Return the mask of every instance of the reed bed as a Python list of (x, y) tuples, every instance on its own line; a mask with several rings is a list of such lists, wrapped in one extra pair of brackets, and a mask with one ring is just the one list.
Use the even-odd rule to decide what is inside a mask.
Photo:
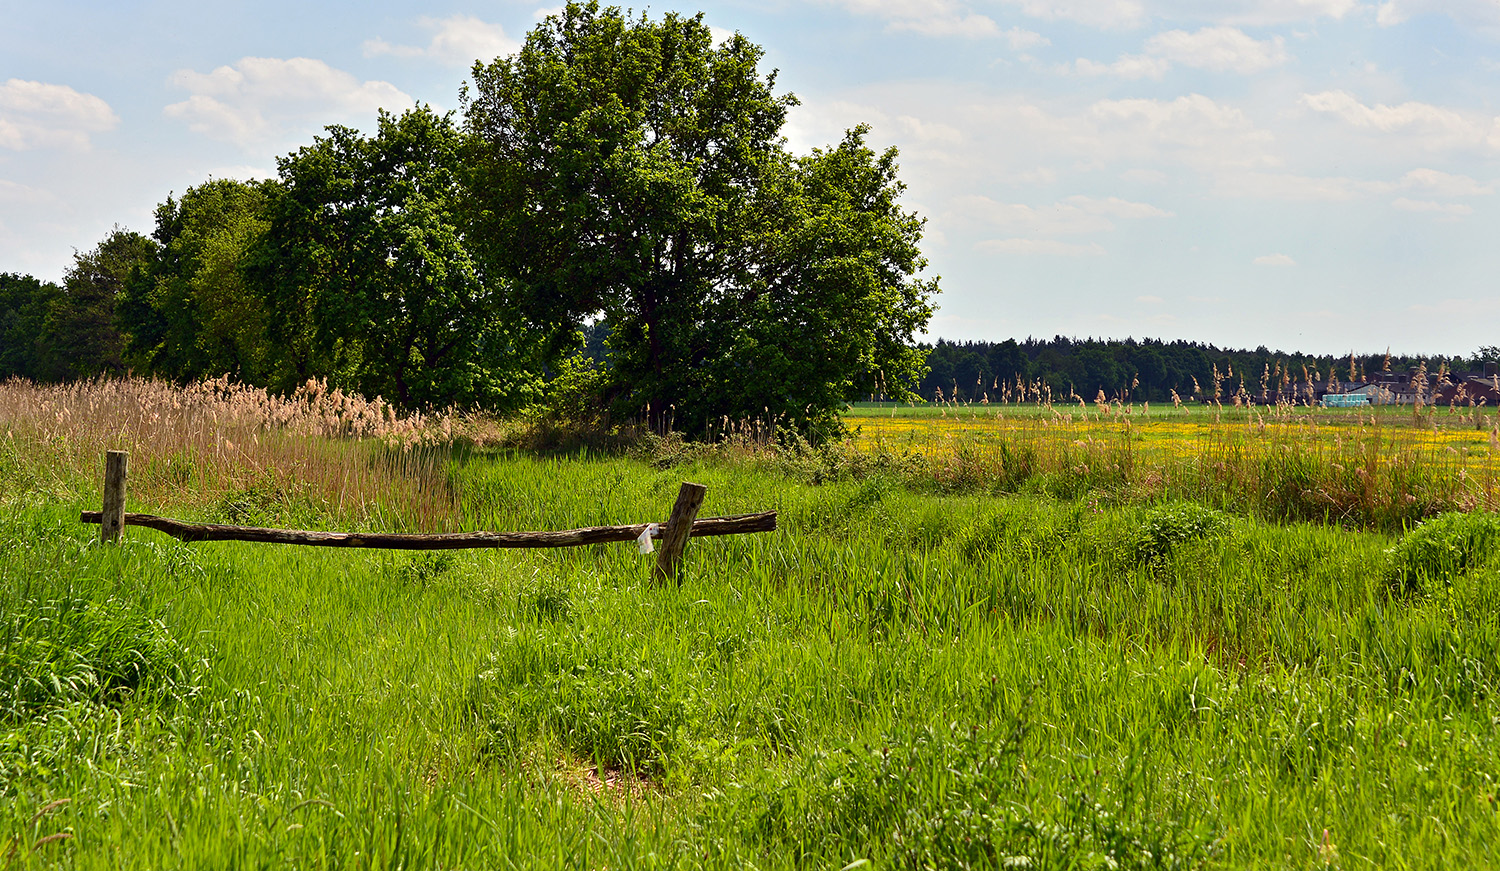
[(312, 379), (288, 397), (219, 379), (179, 387), (162, 381), (129, 378), (47, 386), (14, 379), (0, 384), (0, 457), (54, 497), (86, 496), (98, 486), (103, 452), (114, 449), (131, 452), (129, 484), (132, 510), (150, 510), (166, 501), (194, 503), (212, 518), (234, 521), (326, 521), (355, 526), (378, 525), (401, 530), (444, 531), (453, 528), (458, 516), (447, 470), (455, 445), (482, 441), (495, 425), (453, 411), (402, 414), (385, 401), (347, 394)]

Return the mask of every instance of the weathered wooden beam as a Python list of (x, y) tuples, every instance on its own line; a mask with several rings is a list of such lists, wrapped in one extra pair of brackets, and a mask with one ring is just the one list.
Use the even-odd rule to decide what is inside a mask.
[(688, 539), (695, 524), (695, 518), (706, 496), (707, 486), (689, 482), (683, 482), (668, 523), (662, 534), (662, 541), (654, 571), (655, 580), (663, 583), (677, 579), (677, 570)]
[(121, 541), (123, 533), (128, 453), (124, 451), (110, 450), (106, 455), (101, 520), (100, 540), (105, 543), (117, 543)]
[[(639, 537), (650, 524), (591, 527), (560, 531), (522, 532), (477, 532), (426, 534), (354, 533), (290, 530), (187, 522), (146, 514), (127, 513), (123, 515), (123, 524), (151, 528), (186, 542), (213, 541), (243, 541), (333, 547), (377, 548), (408, 550), (438, 550), (472, 548), (548, 548), (631, 541)], [(699, 519), (691, 522), (691, 537), (698, 537), (774, 531), (777, 527), (777, 513), (770, 512)], [(101, 523), (102, 512), (84, 511), (80, 518), (83, 523)], [(668, 534), (671, 529), (670, 521), (665, 525)]]

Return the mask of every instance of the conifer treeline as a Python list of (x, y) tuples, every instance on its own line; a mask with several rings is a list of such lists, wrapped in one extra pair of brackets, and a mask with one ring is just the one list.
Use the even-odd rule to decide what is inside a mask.
[(1251, 350), (1224, 349), (1210, 344), (1184, 341), (1080, 339), (1057, 336), (1051, 339), (957, 342), (939, 340), (928, 348), (929, 373), (921, 380), (920, 393), (925, 400), (1017, 401), (1019, 383), (1032, 399), (1037, 390), (1048, 391), (1055, 401), (1078, 395), (1092, 402), (1101, 390), (1110, 399), (1169, 402), (1174, 391), (1184, 401), (1213, 396), (1216, 375), (1221, 396), (1226, 402), (1243, 387), (1245, 396), (1257, 397), (1290, 385), (1377, 380), (1378, 373), (1407, 373), (1425, 362), (1429, 372), (1483, 370), (1484, 364), (1500, 358), (1500, 348), (1486, 345), (1470, 356), (1421, 356), (1352, 353), (1341, 357), (1269, 350), (1264, 346)]

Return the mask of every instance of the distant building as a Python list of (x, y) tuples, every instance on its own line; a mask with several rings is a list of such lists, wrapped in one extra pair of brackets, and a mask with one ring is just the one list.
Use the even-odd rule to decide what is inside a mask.
[(1500, 407), (1500, 377), (1493, 374), (1487, 378), (1483, 376), (1470, 374), (1439, 389), (1431, 400), (1434, 405), (1464, 407), (1473, 406)]

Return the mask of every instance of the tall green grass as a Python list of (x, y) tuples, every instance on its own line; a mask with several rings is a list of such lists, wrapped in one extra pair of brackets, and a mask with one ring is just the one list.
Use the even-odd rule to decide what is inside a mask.
[(1483, 867), (1500, 847), (1496, 681), (1500, 646), (1500, 575), (1488, 532), (1434, 526), (1399, 536), (1255, 520), (1190, 503), (1113, 504), (1088, 497), (916, 493), (894, 475), (811, 479), (756, 462), (687, 457), (670, 469), (624, 458), (473, 455), (450, 464), (448, 486), (460, 527), (533, 530), (664, 519), (682, 479), (709, 485), (704, 515), (778, 509), (780, 532), (691, 542), (681, 588), (650, 583), (650, 560), (624, 544), (554, 551), (461, 551), (434, 556), (225, 543), (186, 546), (133, 527), (118, 548), (91, 543), (97, 530), (74, 523), (85, 497), (49, 504), (32, 478), (0, 468), (0, 730), (0, 867), (90, 867), (1143, 868)]

